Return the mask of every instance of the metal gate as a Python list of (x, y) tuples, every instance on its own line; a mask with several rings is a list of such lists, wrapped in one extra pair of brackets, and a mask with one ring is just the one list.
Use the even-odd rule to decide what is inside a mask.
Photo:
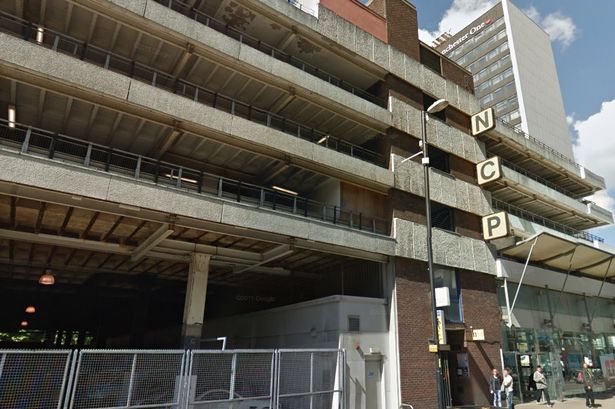
[(275, 409), (339, 409), (344, 408), (344, 396), (343, 392), (345, 364), (344, 350), (321, 350), (279, 350), (276, 377)]
[(272, 350), (230, 350), (222, 351), (218, 350), (190, 351), (190, 363), (187, 378), (187, 408), (228, 409), (273, 409), (273, 396), (274, 370), (276, 359), (276, 352)]
[(92, 350), (70, 351), (34, 351), (0, 350), (0, 408), (73, 409), (137, 409), (154, 408), (177, 409), (344, 409), (345, 355), (343, 350), (286, 350)]
[(18, 350), (2, 350), (0, 354), (0, 408), (26, 408), (49, 409), (61, 409), (70, 375), (72, 372), (70, 367), (72, 351), (64, 351), (42, 350), (38, 351)]
[(184, 379), (186, 355), (184, 350), (83, 350), (79, 352), (73, 383), (67, 407), (71, 409), (149, 408), (180, 408)]

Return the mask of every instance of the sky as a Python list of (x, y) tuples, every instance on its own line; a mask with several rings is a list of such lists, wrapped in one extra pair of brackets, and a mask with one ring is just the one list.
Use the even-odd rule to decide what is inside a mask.
[[(608, 189), (591, 197), (596, 203), (615, 212), (615, 31), (613, 27), (615, 19), (615, 0), (514, 0), (515, 4), (537, 22), (551, 37), (561, 89), (574, 147), (576, 161), (590, 170), (605, 178)], [(498, 0), (410, 0), (417, 7), (420, 35), (421, 39), (429, 43), (435, 37), (446, 30), (454, 34), (495, 4)], [(615, 226), (595, 229), (591, 232), (604, 238), (609, 245), (615, 247)], [(300, 0), (314, 7), (318, 0)]]
[[(583, 2), (576, 0), (516, 0), (513, 2), (544, 28), (551, 38), (563, 98), (573, 142), (576, 162), (605, 178), (608, 190), (594, 195), (592, 200), (615, 213), (615, 32), (612, 27), (615, 16), (615, 0), (594, 0)], [(497, 2), (493, 0), (412, 0), (417, 7), (421, 40), (428, 41), (445, 30), (454, 34)], [(615, 247), (615, 227), (604, 227), (591, 230), (594, 234), (603, 237), (608, 244)]]

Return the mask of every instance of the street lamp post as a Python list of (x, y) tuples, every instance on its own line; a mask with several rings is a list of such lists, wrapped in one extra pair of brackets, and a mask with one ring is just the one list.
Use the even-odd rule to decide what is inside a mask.
[[(430, 163), (428, 154), (427, 139), (427, 122), (429, 115), (440, 112), (448, 106), (449, 102), (445, 99), (441, 99), (436, 101), (420, 114), (422, 114), (421, 146), (422, 151), (403, 160), (402, 163), (422, 154), (422, 162), (424, 173), (424, 188), (426, 223), (426, 234), (427, 256), (428, 268), (430, 283), (432, 333), (433, 341), (437, 346), (439, 342), (438, 331), (437, 312), (435, 294), (435, 281), (433, 265), (432, 230), (429, 168)], [(436, 363), (437, 409), (444, 409), (442, 382), (442, 376), (438, 351)]]

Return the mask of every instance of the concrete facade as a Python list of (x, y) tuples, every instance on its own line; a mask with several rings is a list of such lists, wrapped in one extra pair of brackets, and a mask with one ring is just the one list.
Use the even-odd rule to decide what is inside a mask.
[[(190, 7), (153, 0), (51, 0), (47, 11), (10, 2), (0, 8), (13, 22), (0, 36), (0, 223), (0, 275), (17, 290), (0, 296), (15, 320), (43, 270), (55, 273), (63, 298), (51, 291), (46, 309), (56, 304), (66, 308), (92, 291), (99, 291), (101, 310), (88, 307), (71, 322), (62, 322), (63, 310), (32, 321), (32, 329), (44, 334), (44, 347), (67, 347), (73, 330), (79, 347), (175, 348), (182, 344), (205, 349), (212, 338), (226, 337), (230, 348), (344, 348), (347, 359), (346, 409), (396, 408), (409, 403), (417, 409), (436, 408), (434, 367), (440, 362), (449, 405), (487, 404), (486, 375), (499, 361), (506, 342), (502, 335), (501, 270), (511, 269), (510, 281), (517, 282), (520, 262), (501, 259), (502, 242), (510, 244), (543, 230), (575, 235), (588, 226), (612, 223), (610, 212), (579, 200), (585, 193), (604, 189), (604, 180), (565, 157), (499, 123), (482, 135), (471, 136), (471, 116), (481, 111), (470, 73), (418, 41), (417, 9), (403, 0), (376, 1), (370, 9), (349, 0), (341, 8), (322, 3), (316, 18), (283, 0), (217, 0)], [(419, 143), (424, 135), (428, 144), (435, 286), (450, 288), (451, 305), (444, 308), (447, 341), (436, 355), (426, 348), (432, 335), (424, 180)], [(501, 242), (485, 242), (480, 219), (501, 210), (502, 205), (520, 206), (517, 214), (510, 213), (511, 234)], [(476, 165), (495, 155), (520, 167), (503, 167), (503, 178), (490, 185), (478, 186)], [(570, 282), (598, 301), (610, 296), (614, 283), (573, 276)], [(563, 273), (531, 266), (530, 286), (559, 285)], [(442, 112), (427, 115), (422, 111), (441, 97), (450, 103)], [(523, 305), (519, 308), (518, 322), (535, 326), (535, 319)], [(373, 23), (354, 24), (357, 13), (373, 16)], [(606, 333), (608, 316), (599, 316), (594, 327)], [(531, 220), (520, 215), (541, 213)], [(473, 335), (482, 328), (484, 340)]]

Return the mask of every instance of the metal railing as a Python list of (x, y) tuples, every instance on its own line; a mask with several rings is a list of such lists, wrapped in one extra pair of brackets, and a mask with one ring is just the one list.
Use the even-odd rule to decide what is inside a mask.
[(592, 242), (596, 241), (600, 242), (604, 242), (604, 239), (589, 232), (577, 230), (539, 215), (504, 202), (497, 199), (492, 198), (492, 205), (494, 209), (504, 211), (528, 221), (539, 224), (545, 227), (564, 233), (573, 237), (585, 240)]
[(274, 189), (256, 185), (120, 150), (17, 123), (10, 127), (7, 120), (0, 119), (0, 144), (14, 149), (20, 152), (42, 156), (53, 160), (71, 163), (89, 168), (121, 175), (167, 187), (179, 189), (235, 202), (326, 222), (381, 235), (388, 235), (389, 224), (386, 220), (367, 216), (297, 195), (288, 194)]
[(148, 84), (185, 97), (192, 100), (283, 132), (290, 135), (377, 165), (383, 166), (381, 155), (375, 152), (276, 114), (242, 102), (217, 92), (168, 74), (131, 59), (121, 56), (61, 33), (45, 28), (42, 42), (37, 41), (36, 35), (38, 26), (30, 22), (0, 11), (0, 30), (59, 52), (71, 55), (109, 70), (123, 74)]
[[(238, 41), (242, 44), (247, 45), (275, 58), (291, 65), (309, 74), (319, 78), (335, 86), (351, 93), (359, 97), (382, 107), (387, 107), (387, 101), (358, 87), (356, 87), (341, 79), (313, 65), (263, 42), (257, 38), (236, 29), (202, 12), (179, 0), (154, 0), (159, 3), (176, 11)], [(295, 5), (299, 3), (293, 0), (288, 0), (291, 4)]]
[(345, 409), (346, 360), (345, 351), (332, 349), (294, 350), (276, 350), (46, 350), (38, 351), (0, 350), (0, 408), (75, 409), (139, 409), (154, 408), (179, 409), (206, 408)]
[(502, 164), (511, 169), (537, 182), (561, 193), (574, 199), (575, 194), (531, 172), (507, 160), (502, 159)]
[(547, 151), (551, 154), (569, 163), (575, 167), (580, 172), (580, 165), (573, 159), (567, 156), (556, 150), (550, 146), (521, 130), (518, 126), (512, 125), (512, 123), (502, 118), (498, 117), (497, 121), (504, 125), (506, 127), (510, 129), (515, 133), (522, 136), (526, 139), (539, 146), (543, 149)]

